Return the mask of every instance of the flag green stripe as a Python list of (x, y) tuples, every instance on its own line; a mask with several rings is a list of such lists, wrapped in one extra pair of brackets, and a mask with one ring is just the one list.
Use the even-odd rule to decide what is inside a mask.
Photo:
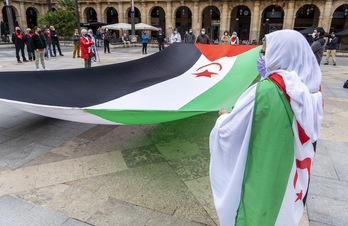
[(294, 145), (292, 125), (293, 117), (293, 113), (290, 106), (283, 93), (271, 80), (267, 79), (259, 82), (256, 93), (251, 135), (248, 154), (243, 182), (241, 200), (236, 218), (236, 225), (250, 226), (259, 225), (275, 225), (285, 193), (294, 159)]
[(102, 110), (96, 109), (83, 109), (85, 111), (98, 116), (109, 121), (117, 123), (126, 124), (152, 124), (181, 119), (205, 113), (207, 112), (200, 112), (170, 111), (154, 111), (148, 110), (144, 111), (124, 110), (108, 110), (100, 109)]
[(234, 64), (231, 69), (223, 79), (218, 83), (182, 107), (180, 110), (190, 111), (191, 110), (206, 110), (210, 111), (219, 110), (223, 107), (229, 109), (235, 104), (237, 100), (240, 96), (254, 81), (257, 78), (258, 74), (256, 63), (259, 56), (259, 52), (262, 47), (257, 47), (248, 51), (237, 56), (237, 58)]

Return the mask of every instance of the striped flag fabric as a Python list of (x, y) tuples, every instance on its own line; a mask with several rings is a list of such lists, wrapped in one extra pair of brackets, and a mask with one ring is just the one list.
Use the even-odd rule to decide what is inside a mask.
[(295, 118), (290, 103), (290, 99), (286, 92), (285, 84), (280, 75), (276, 74), (250, 87), (240, 98), (234, 109), (233, 113), (220, 116), (210, 136), (211, 161), (210, 166), (210, 176), (214, 199), (221, 226), (239, 225), (243, 226), (266, 225), (276, 225), (289, 226), (298, 225), (302, 217), (309, 183), (310, 172), (314, 151), (312, 144)]
[(84, 69), (75, 69), (33, 72), (0, 72), (0, 101), (22, 110), (50, 117), (78, 122), (98, 124), (146, 124), (166, 122), (218, 110), (222, 107), (232, 107), (238, 98), (252, 83), (258, 75), (256, 64), (260, 47), (253, 45), (240, 45), (236, 46), (224, 45), (207, 45), (173, 44), (165, 50), (144, 58), (122, 63)]

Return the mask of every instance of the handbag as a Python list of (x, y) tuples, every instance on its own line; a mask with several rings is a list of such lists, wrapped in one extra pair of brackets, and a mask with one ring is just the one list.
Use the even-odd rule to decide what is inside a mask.
[(90, 52), (89, 55), (91, 58), (94, 57), (95, 57), (95, 53), (94, 52)]

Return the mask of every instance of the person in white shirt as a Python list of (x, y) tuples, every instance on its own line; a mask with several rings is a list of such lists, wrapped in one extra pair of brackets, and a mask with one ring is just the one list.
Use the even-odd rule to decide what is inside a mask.
[(176, 42), (180, 43), (181, 41), (181, 36), (176, 27), (174, 30), (174, 31), (170, 37), (170, 44), (172, 44)]

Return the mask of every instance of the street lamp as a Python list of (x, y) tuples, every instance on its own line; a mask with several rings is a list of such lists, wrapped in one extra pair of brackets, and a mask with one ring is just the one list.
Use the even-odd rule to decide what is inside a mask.
[(13, 12), (11, 5), (10, 7), (11, 1), (9, 0), (5, 0), (5, 5), (7, 17), (8, 23), (9, 28), (8, 26), (8, 28), (11, 35), (14, 31), (14, 27)]
[(79, 11), (78, 6), (78, 0), (76, 0), (74, 1), (75, 7), (75, 13), (78, 32), (80, 33), (80, 28), (81, 30), (80, 23)]

